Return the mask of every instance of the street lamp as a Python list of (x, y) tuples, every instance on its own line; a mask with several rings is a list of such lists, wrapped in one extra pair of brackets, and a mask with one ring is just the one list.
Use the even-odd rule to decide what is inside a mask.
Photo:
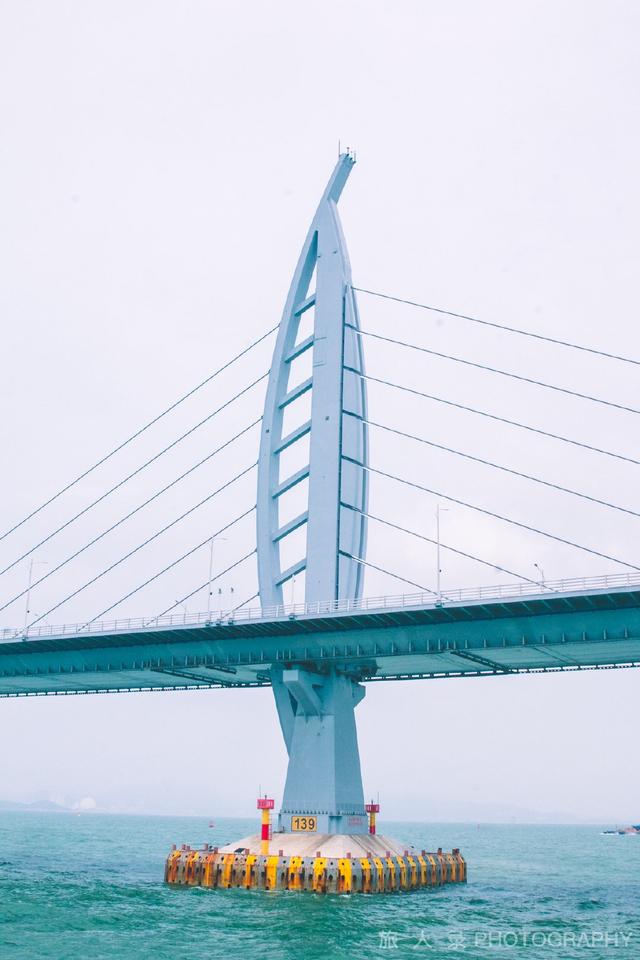
[(212, 536), (210, 540), (210, 550), (209, 573), (208, 585), (207, 608), (207, 622), (209, 622), (211, 618), (211, 602), (212, 592), (211, 588), (213, 577), (213, 563), (214, 545), (217, 540), (226, 541), (227, 538), (219, 536)]
[(33, 580), (33, 570), (35, 565), (47, 565), (49, 562), (42, 560), (38, 560), (32, 557), (29, 564), (29, 569), (27, 586), (25, 610), (24, 630), (23, 633), (26, 638), (29, 617), (30, 609), (30, 602), (31, 588)]
[(545, 585), (545, 576), (543, 568), (536, 562), (532, 565), (537, 569), (540, 575), (540, 584), (544, 589)]
[(449, 512), (449, 508), (442, 508), (438, 502), (436, 509), (436, 523), (437, 545), (437, 597), (438, 604), (441, 604), (441, 552), (440, 529), (440, 512)]

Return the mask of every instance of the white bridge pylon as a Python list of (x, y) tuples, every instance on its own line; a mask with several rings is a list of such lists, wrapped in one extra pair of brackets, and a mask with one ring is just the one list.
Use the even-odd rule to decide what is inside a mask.
[[(366, 542), (367, 471), (366, 385), (361, 375), (363, 363), (357, 304), (351, 285), (351, 269), (336, 205), (354, 163), (351, 155), (341, 154), (311, 223), (290, 287), (276, 343), (264, 409), (258, 469), (257, 510), (257, 544), (260, 599), (263, 607), (283, 604), (283, 584), (305, 571), (305, 602), (360, 598), (362, 592), (364, 567), (357, 561), (364, 558)], [(302, 554), (282, 568), (281, 553), (286, 539), (299, 530), (307, 531)], [(292, 515), (287, 505), (294, 491), (307, 484), (306, 508)], [(299, 369), (311, 357), (311, 375), (299, 377)], [(301, 466), (287, 473), (287, 462), (292, 460), (296, 453)], [(354, 510), (339, 506), (347, 502)]]
[[(355, 160), (348, 154), (341, 154), (309, 228), (289, 291), (275, 347), (264, 410), (258, 468), (257, 513), (257, 550), (260, 599), (263, 607), (283, 604), (283, 585), (304, 572), (306, 602), (357, 600), (362, 596), (366, 535), (367, 469), (366, 391), (358, 313), (347, 251), (336, 206)], [(289, 762), (278, 829), (288, 832), (302, 817), (321, 833), (361, 834), (367, 830), (354, 710), (365, 691), (355, 675), (314, 664), (289, 666), (283, 664), (269, 669)], [(282, 555), (288, 537), (296, 543), (299, 553), (283, 564)]]

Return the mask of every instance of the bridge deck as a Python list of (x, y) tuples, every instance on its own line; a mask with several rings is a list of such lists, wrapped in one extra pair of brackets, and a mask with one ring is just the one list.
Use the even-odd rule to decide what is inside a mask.
[(0, 636), (0, 697), (13, 696), (268, 685), (271, 665), (307, 664), (321, 670), (330, 665), (349, 671), (366, 681), (640, 666), (640, 580), (625, 576), (573, 582), (574, 589), (554, 589), (550, 583), (544, 591), (516, 596), (481, 596), (468, 590), (469, 599), (445, 596), (439, 604), (424, 595), (363, 601), (354, 609), (338, 604), (264, 611), (238, 611), (211, 623), (202, 615), (166, 618), (146, 623), (142, 620), (66, 627), (45, 627), (25, 639), (8, 630)]

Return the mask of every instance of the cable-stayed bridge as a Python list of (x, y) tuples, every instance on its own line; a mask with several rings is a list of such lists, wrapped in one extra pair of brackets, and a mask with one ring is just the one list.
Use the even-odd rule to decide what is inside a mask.
[[(327, 832), (344, 832), (344, 819), (364, 816), (354, 712), (368, 681), (640, 666), (640, 562), (620, 553), (612, 536), (594, 537), (614, 517), (631, 531), (640, 511), (609, 496), (607, 484), (577, 486), (532, 456), (532, 466), (515, 466), (513, 453), (540, 439), (555, 446), (546, 464), (562, 466), (568, 451), (592, 465), (585, 478), (638, 469), (640, 459), (588, 432), (602, 414), (634, 418), (640, 411), (630, 402), (608, 398), (581, 384), (563, 383), (405, 338), (392, 322), (374, 331), (361, 325), (357, 300), (427, 311), (524, 343), (581, 356), (636, 374), (640, 362), (625, 355), (354, 286), (336, 206), (355, 159), (341, 154), (314, 216), (293, 277), (282, 320), (14, 523), (0, 537), (6, 551), (0, 581), (10, 585), (0, 602), (0, 612), (25, 621), (0, 632), (0, 697), (272, 685), (290, 760), (282, 817), (321, 811)], [(454, 364), (459, 378), (492, 377), (585, 409), (576, 435), (510, 408), (497, 410), (480, 390), (472, 400), (435, 390), (422, 363)], [(437, 477), (419, 468), (425, 450), (528, 488), (490, 504), (492, 484), (458, 493), (441, 469)], [(541, 562), (522, 562), (523, 547), (502, 553), (489, 523), (517, 538), (503, 544), (540, 541), (584, 559), (585, 575), (547, 580)], [(159, 448), (148, 445), (154, 429), (214, 382), (230, 387), (213, 408)], [(493, 452), (465, 448), (450, 432), (437, 434), (435, 409), (508, 430)], [(189, 445), (198, 433), (223, 424), (205, 452), (138, 498), (138, 484)], [(492, 576), (488, 584), (453, 589), (441, 582), (444, 555)], [(60, 626), (66, 612), (113, 581), (127, 586), (73, 623)], [(440, 510), (464, 513), (466, 540), (440, 539)], [(556, 522), (569, 502), (589, 511), (577, 536)], [(266, 348), (274, 351), (268, 368), (241, 380), (242, 362)], [(161, 544), (190, 525), (201, 534), (169, 556), (160, 554)], [(88, 532), (42, 567), (42, 556), (77, 528)], [(209, 570), (186, 589), (182, 572), (199, 557), (208, 558)], [(562, 496), (560, 511), (530, 515), (536, 496)], [(202, 494), (175, 512), (179, 492), (204, 475)], [(91, 528), (92, 518), (119, 497), (126, 508)], [(130, 617), (132, 602), (141, 612), (151, 589), (164, 599), (157, 609)], [(378, 461), (375, 448), (384, 436), (393, 444), (390, 464)], [(423, 499), (438, 506), (436, 532), (424, 522)], [(365, 343), (381, 360), (379, 376), (365, 368)], [(425, 548), (435, 552), (435, 565), (404, 563)], [(118, 459), (139, 448), (142, 458), (119, 475)], [(389, 538), (373, 558), (367, 548), (375, 529)], [(137, 540), (135, 522), (149, 515), (158, 519)], [(383, 595), (365, 591), (365, 576), (389, 587)], [(89, 564), (107, 542), (112, 545), (108, 563)], [(232, 577), (240, 578), (247, 592), (221, 592)], [(391, 397), (419, 405), (408, 415)], [(224, 566), (216, 561), (221, 542), (228, 548)], [(129, 573), (134, 562), (143, 564), (144, 577)], [(384, 391), (372, 413), (371, 391)], [(188, 606), (204, 598), (204, 608), (194, 613)], [(396, 570), (386, 557), (404, 561)]]
[(457, 591), (436, 603), (431, 595), (420, 593), (265, 608), (249, 607), (222, 614), (168, 614), (149, 621), (142, 618), (33, 628), (28, 651), (12, 630), (3, 631), (2, 695), (63, 694), (271, 685), (271, 668), (302, 663), (348, 671), (366, 681), (468, 676), (636, 666), (640, 665), (637, 621), (640, 604), (640, 575), (627, 575), (549, 582), (544, 593), (522, 586), (470, 588)]

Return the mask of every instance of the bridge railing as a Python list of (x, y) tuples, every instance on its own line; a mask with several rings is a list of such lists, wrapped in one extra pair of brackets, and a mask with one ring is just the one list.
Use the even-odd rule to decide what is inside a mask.
[(243, 607), (211, 612), (171, 614), (157, 617), (121, 618), (108, 621), (83, 622), (60, 625), (43, 624), (26, 630), (11, 628), (0, 630), (0, 641), (25, 640), (51, 636), (59, 637), (82, 634), (88, 635), (140, 631), (159, 628), (238, 623), (250, 621), (269, 621), (307, 617), (332, 616), (348, 613), (379, 612), (409, 608), (444, 607), (478, 602), (525, 598), (538, 598), (566, 593), (605, 592), (621, 588), (640, 587), (640, 573), (624, 573), (604, 576), (574, 578), (536, 583), (523, 582), (446, 590), (439, 595), (432, 591), (362, 598), (357, 600), (338, 600), (266, 607)]

